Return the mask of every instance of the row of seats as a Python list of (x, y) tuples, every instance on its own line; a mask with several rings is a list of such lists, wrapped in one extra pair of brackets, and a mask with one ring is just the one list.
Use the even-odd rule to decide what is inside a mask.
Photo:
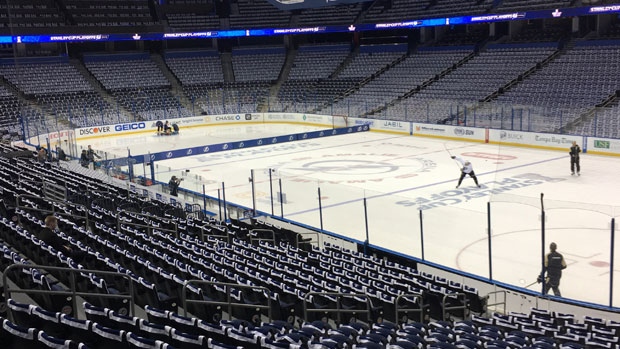
[[(367, 83), (354, 93), (347, 96), (333, 106), (334, 113), (349, 115), (363, 115), (383, 106), (402, 96), (426, 82), (464, 58), (472, 52), (463, 50), (450, 50), (446, 51), (421, 51), (416, 54), (409, 55), (385, 72)], [(380, 114), (384, 118), (388, 116), (389, 111), (385, 111)]]
[[(542, 349), (552, 349), (617, 348), (619, 322), (585, 316), (582, 322), (576, 321), (572, 314), (558, 314), (532, 307), (530, 314), (505, 315), (494, 313), (491, 318), (473, 317), (469, 320), (418, 322), (395, 324), (385, 322), (370, 324), (355, 322), (333, 326), (323, 321), (301, 322), (297, 328), (286, 322), (262, 322), (256, 325), (243, 320), (221, 320), (217, 322), (207, 322), (201, 319), (147, 306), (145, 308), (148, 319), (122, 314), (110, 309), (97, 307), (85, 302), (83, 306), (86, 319), (78, 319), (59, 312), (51, 312), (34, 305), (21, 303), (9, 298), (7, 303), (12, 317), (17, 324), (11, 327), (41, 328), (58, 338), (67, 338), (71, 341), (85, 343), (94, 348), (106, 348), (112, 345), (122, 345), (124, 337), (135, 344), (147, 345), (171, 343), (180, 348), (234, 347), (253, 348), (339, 348), (348, 347), (371, 348), (403, 348), (480, 349), (484, 348), (505, 349), (535, 348)], [(515, 323), (525, 323), (526, 325), (512, 326), (509, 318), (515, 318)], [(151, 343), (139, 337), (149, 338)], [(561, 327), (562, 332), (554, 330)]]
[[(406, 277), (399, 277), (400, 282), (386, 284), (387, 279), (399, 275), (385, 271), (385, 275), (368, 273), (368, 269), (381, 271), (374, 266), (356, 258), (345, 263), (339, 257), (337, 266), (327, 264), (329, 258), (314, 254), (307, 255), (300, 250), (277, 249), (261, 244), (260, 250), (240, 240), (231, 245), (219, 243), (215, 250), (209, 245), (189, 237), (174, 239), (156, 232), (150, 237), (122, 224), (119, 232), (105, 228), (104, 222), (122, 218), (100, 209), (89, 213), (92, 218), (103, 223), (94, 226), (96, 235), (63, 219), (62, 231), (66, 234), (61, 237), (76, 251), (82, 251), (84, 265), (90, 269), (117, 271), (129, 275), (134, 282), (139, 283), (145, 301), (165, 307), (168, 299), (179, 299), (178, 289), (184, 280), (197, 278), (203, 280), (236, 283), (266, 287), (274, 292), (267, 297), (274, 297), (285, 310), (279, 309), (280, 314), (290, 313), (291, 306), (297, 307), (296, 314), (300, 314), (299, 303), (308, 292), (348, 292), (352, 289), (372, 296), (375, 303), (386, 308), (384, 316), (394, 317), (394, 310), (386, 310), (396, 297), (404, 292), (420, 294), (426, 291), (436, 293), (441, 297), (452, 292), (445, 287), (462, 287), (457, 284), (449, 284), (445, 281), (445, 286), (430, 286), (427, 281), (415, 278), (413, 273)], [(5, 230), (6, 238), (19, 239), (11, 242), (27, 251), (32, 251), (32, 238), (21, 227), (15, 227), (13, 234)], [(25, 212), (18, 210), (17, 214), (25, 228), (30, 231), (40, 229), (41, 219), (28, 216)], [(314, 305), (332, 309), (334, 298), (315, 296), (312, 300)], [(107, 279), (107, 293), (112, 286), (121, 293), (127, 291), (127, 286), (122, 286), (118, 280)], [(31, 199), (29, 206), (44, 210), (48, 205), (44, 200)], [(324, 279), (328, 274), (333, 283), (323, 283), (312, 285), (313, 280)], [(37, 195), (37, 187), (23, 184), (31, 195)], [(243, 272), (243, 283), (239, 275), (231, 272), (231, 266)], [(47, 263), (55, 262), (65, 266), (66, 261), (50, 258)], [(271, 270), (272, 278), (266, 278), (261, 270)], [(366, 302), (354, 302), (353, 306), (360, 308), (365, 307)], [(245, 294), (241, 291), (240, 297), (252, 298), (257, 295)], [(204, 298), (208, 292), (213, 295), (212, 289), (202, 289)], [(149, 263), (139, 257), (148, 255)], [(74, 214), (75, 207), (69, 210), (66, 214)], [(285, 272), (278, 276), (275, 269)], [(294, 298), (285, 300), (286, 293)], [(93, 283), (87, 280), (85, 288)], [(195, 255), (196, 251), (201, 252), (201, 257)], [(219, 293), (218, 300), (226, 295)], [(377, 279), (371, 283), (368, 278)]]
[[(172, 91), (170, 82), (155, 62), (150, 58), (85, 62), (86, 67), (117, 101), (117, 105), (112, 105), (99, 94), (73, 63), (2, 65), (0, 73), (19, 92), (35, 96), (47, 115), (54, 117), (44, 129), (55, 128), (57, 118), (70, 120), (77, 127), (109, 121), (181, 117), (199, 113), (248, 113), (266, 109), (272, 111), (315, 112), (354, 116), (373, 116), (398, 120), (430, 122), (474, 122), (467, 125), (506, 128), (505, 117), (491, 111), (504, 109), (508, 104), (528, 111), (527, 131), (553, 131), (575, 119), (614, 93), (618, 89), (612, 70), (616, 69), (617, 45), (597, 46), (577, 46), (556, 57), (547, 65), (539, 65), (555, 52), (551, 45), (505, 49), (495, 45), (475, 55), (461, 66), (453, 65), (466, 57), (461, 49), (424, 49), (403, 57), (396, 53), (374, 54), (363, 52), (352, 56), (345, 44), (338, 47), (303, 47), (299, 49), (288, 77), (279, 88), (277, 97), (268, 98), (271, 86), (281, 72), (285, 53), (236, 51), (232, 55), (236, 83), (225, 83), (219, 55), (178, 55), (165, 61), (180, 83), (192, 107), (188, 109)], [(16, 120), (21, 107), (17, 98), (6, 96), (6, 119)], [(478, 105), (478, 101), (498, 93), (493, 101)], [(602, 130), (589, 126), (582, 129), (590, 134)], [(475, 121), (463, 114), (463, 107), (476, 116)], [(530, 69), (538, 69), (535, 73), (520, 79)], [(505, 84), (515, 82), (509, 89), (503, 90)], [(596, 57), (596, 65), (590, 64), (590, 57)]]

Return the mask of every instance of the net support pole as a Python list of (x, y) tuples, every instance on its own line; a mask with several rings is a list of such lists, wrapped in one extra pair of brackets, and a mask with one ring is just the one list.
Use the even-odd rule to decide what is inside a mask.
[(255, 183), (254, 169), (251, 169), (250, 183), (251, 183), (252, 203), (252, 215), (255, 216), (256, 216), (256, 204), (255, 185), (254, 181)]
[(366, 239), (364, 245), (364, 255), (366, 256), (368, 255), (369, 237), (369, 227), (368, 223), (367, 204), (367, 200), (365, 196), (363, 199), (364, 216), (365, 222), (365, 227)]
[(49, 139), (50, 138), (46, 138), (46, 144), (47, 150), (46, 154), (47, 158), (46, 160), (49, 162), (53, 161), (52, 160), (52, 152), (51, 143)]
[(488, 246), (488, 251), (489, 273), (489, 280), (493, 280), (492, 259), (493, 254), (492, 253), (492, 244), (491, 215), (491, 206), (490, 202), (487, 202), (487, 230), (488, 238), (487, 236)]
[(272, 217), (274, 214), (274, 199), (273, 192), (272, 173), (272, 169), (270, 168), (268, 169), (269, 173), (269, 182), (270, 194), (271, 212)]
[(420, 236), (421, 252), (421, 256), (422, 260), (425, 260), (425, 256), (424, 251), (425, 251), (424, 244), (424, 236), (423, 219), (423, 215), (422, 210), (419, 210), (419, 216), (420, 232)]
[(219, 217), (221, 221), (222, 215), (222, 206), (221, 193), (221, 189), (218, 188), (217, 191), (218, 201), (218, 205)]
[[(149, 163), (151, 179), (152, 183), (155, 183), (156, 178), (155, 177), (155, 168), (154, 161), (150, 161)], [(150, 158), (150, 153), (149, 155), (149, 160)]]
[[(544, 207), (543, 194), (542, 192), (540, 197), (541, 201), (541, 268), (543, 274), (545, 271), (545, 225), (546, 217)], [(545, 286), (544, 277), (543, 279), (541, 293), (544, 294)]]
[(613, 307), (613, 296), (614, 282), (613, 278), (614, 272), (614, 265), (615, 243), (615, 218), (611, 218), (611, 239), (610, 243), (611, 247), (610, 256), (610, 273), (609, 300), (609, 307)]
[(323, 220), (321, 195), (321, 191), (320, 187), (317, 188), (318, 196), (319, 211), (320, 227), (321, 231), (323, 231)]
[(226, 222), (228, 221), (227, 212), (226, 202), (225, 189), (225, 184), (226, 183), (222, 182), (222, 201), (223, 205), (224, 221)]
[[(127, 160), (128, 172), (128, 176), (129, 182), (132, 182), (134, 173), (133, 172), (133, 167), (131, 163), (131, 152), (129, 146), (127, 149)], [(94, 167), (94, 164), (93, 165)]]

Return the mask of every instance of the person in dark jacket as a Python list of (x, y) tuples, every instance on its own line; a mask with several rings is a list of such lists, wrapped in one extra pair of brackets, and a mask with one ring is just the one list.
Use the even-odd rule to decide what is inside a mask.
[(180, 184), (180, 182), (184, 179), (180, 179), (175, 176), (172, 176), (168, 184), (169, 185), (170, 195), (173, 196), (178, 196), (178, 188)]
[(100, 166), (100, 162), (96, 161), (96, 159), (100, 159), (101, 157), (96, 153), (94, 149), (92, 149), (91, 145), (88, 145), (87, 151), (87, 155), (89, 160), (89, 162), (93, 163), (93, 169), (98, 169)]
[(164, 126), (164, 134), (166, 135), (170, 135), (170, 134), (172, 130), (172, 129), (169, 122), (167, 121), (165, 121)]
[(558, 252), (556, 243), (552, 242), (549, 247), (550, 251), (545, 257), (544, 264), (544, 268), (537, 280), (540, 283), (544, 281), (544, 287), (543, 294), (547, 294), (550, 289), (552, 289), (555, 296), (561, 296), (561, 293), (559, 289), (560, 280), (562, 276), (562, 270), (566, 268), (567, 266), (563, 256)]
[(48, 155), (46, 150), (44, 147), (40, 147), (37, 153), (37, 160), (41, 163), (45, 163), (47, 160)]
[(59, 236), (58, 236), (56, 232), (58, 228), (58, 219), (54, 216), (50, 215), (45, 218), (45, 226), (39, 233), (38, 239), (43, 242), (49, 246), (53, 247), (57, 251), (62, 252), (69, 255), (72, 251), (71, 247)]
[(575, 169), (577, 174), (579, 177), (580, 175), (580, 156), (581, 150), (579, 146), (576, 141), (573, 141), (569, 152), (571, 159), (571, 175), (575, 175)]
[(59, 147), (57, 149), (57, 157), (59, 161), (67, 161), (67, 156), (63, 149)]
[(82, 167), (88, 168), (89, 162), (90, 162), (87, 151), (86, 149), (83, 149), (80, 158), (80, 163)]
[(62, 253), (66, 256), (72, 258), (75, 262), (79, 263), (84, 259), (84, 254), (81, 250), (77, 249), (73, 249), (69, 243), (61, 238), (57, 233), (58, 229), (58, 218), (52, 215), (50, 215), (45, 218), (45, 226), (39, 233), (38, 238), (47, 245), (53, 247), (57, 251)]

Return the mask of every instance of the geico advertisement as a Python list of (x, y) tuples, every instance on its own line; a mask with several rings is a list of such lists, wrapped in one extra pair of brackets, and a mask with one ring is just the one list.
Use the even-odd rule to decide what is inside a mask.
[(145, 122), (135, 122), (131, 123), (125, 123), (121, 124), (111, 125), (92, 127), (80, 128), (76, 130), (76, 134), (77, 138), (93, 137), (109, 135), (122, 133), (129, 132), (133, 131), (133, 132), (145, 130), (147, 126)]

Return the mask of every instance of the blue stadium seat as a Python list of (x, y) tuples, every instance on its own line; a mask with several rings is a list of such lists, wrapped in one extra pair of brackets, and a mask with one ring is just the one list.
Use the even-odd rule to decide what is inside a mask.
[(39, 329), (23, 327), (15, 324), (6, 319), (2, 319), (2, 331), (0, 335), (3, 345), (8, 349), (36, 348), (41, 346), (37, 344)]

